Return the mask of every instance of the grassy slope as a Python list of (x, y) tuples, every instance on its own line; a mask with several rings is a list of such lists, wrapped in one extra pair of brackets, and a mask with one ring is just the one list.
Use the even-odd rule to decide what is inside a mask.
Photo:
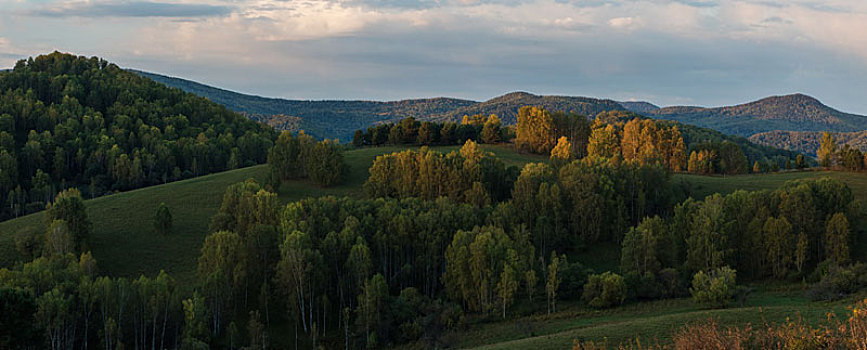
[(637, 338), (645, 344), (670, 341), (671, 332), (688, 323), (705, 321), (711, 318), (726, 326), (785, 322), (787, 318), (794, 320), (800, 318), (809, 324), (819, 324), (826, 320), (827, 312), (834, 312), (841, 320), (847, 316), (847, 308), (856, 302), (858, 297), (852, 297), (833, 302), (812, 302), (805, 298), (802, 290), (762, 290), (754, 293), (744, 306), (713, 310), (705, 310), (698, 307), (688, 298), (629, 304), (615, 309), (600, 311), (575, 306), (549, 317), (543, 315), (519, 318), (510, 322), (490, 323), (474, 325), (459, 334), (455, 345), (460, 348), (497, 349), (527, 349), (538, 350), (571, 348), (575, 339), (605, 342), (611, 347)]
[[(262, 181), (268, 172), (265, 166), (255, 166), (117, 194), (86, 201), (89, 216), (93, 224), (93, 232), (90, 241), (90, 247), (103, 273), (115, 276), (135, 276), (142, 274), (153, 275), (164, 269), (181, 282), (190, 282), (194, 277), (196, 261), (211, 218), (219, 208), (224, 190), (229, 185), (251, 178)], [(305, 181), (289, 181), (279, 189), (279, 197), (283, 203), (306, 197), (328, 195), (361, 197), (362, 187), (368, 176), (367, 170), (377, 155), (403, 150), (407, 147), (379, 147), (349, 151), (344, 156), (351, 169), (345, 184), (330, 188), (322, 188)], [(20, 258), (14, 247), (14, 235), (23, 230), (44, 231), (44, 212), (34, 214), (0, 223), (0, 267), (13, 265)], [(161, 236), (155, 233), (152, 227), (152, 215), (160, 202), (166, 202), (173, 212), (173, 230), (168, 236)], [(506, 146), (482, 146), (500, 156), (507, 164), (516, 165), (543, 159), (537, 156), (521, 155)], [(457, 146), (435, 148), (441, 151), (457, 150)]]

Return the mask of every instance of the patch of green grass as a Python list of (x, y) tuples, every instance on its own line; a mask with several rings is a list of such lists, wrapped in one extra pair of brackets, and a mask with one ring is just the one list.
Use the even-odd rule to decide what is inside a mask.
[(776, 188), (791, 180), (806, 179), (828, 177), (839, 180), (845, 183), (851, 188), (856, 199), (867, 202), (867, 174), (863, 173), (832, 171), (792, 171), (786, 172), (763, 174), (755, 174), (728, 176), (708, 176), (684, 174), (676, 174), (673, 180), (687, 182), (690, 186), (692, 198), (701, 199), (713, 193), (727, 194), (741, 189), (751, 191)]

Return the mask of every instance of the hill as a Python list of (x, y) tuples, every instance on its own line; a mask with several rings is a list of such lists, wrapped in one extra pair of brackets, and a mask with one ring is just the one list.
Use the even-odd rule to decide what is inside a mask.
[(354, 130), (366, 128), (377, 123), (393, 121), (408, 117), (422, 118), (426, 116), (438, 114), (475, 104), (473, 101), (449, 98), (414, 99), (384, 102), (374, 101), (312, 101), (271, 98), (243, 94), (213, 87), (187, 80), (146, 72), (130, 70), (135, 73), (166, 85), (199, 95), (235, 111), (245, 114), (250, 118), (283, 130), (297, 131), (302, 130), (318, 138), (337, 138), (344, 141), (350, 141)]
[[(810, 155), (815, 156), (820, 144), (823, 132), (773, 131), (768, 132), (758, 133), (749, 137), (750, 141), (755, 143), (799, 152)], [(847, 144), (862, 151), (867, 151), (867, 131), (853, 132), (833, 133), (838, 145), (842, 145)]]
[(592, 117), (602, 112), (611, 111), (621, 111), (626, 109), (620, 104), (611, 100), (599, 99), (584, 97), (558, 96), (543, 96), (522, 92), (513, 92), (487, 101), (460, 108), (443, 113), (432, 115), (429, 119), (440, 121), (460, 121), (464, 115), (497, 115), (506, 125), (515, 124), (518, 111), (523, 106), (535, 106), (544, 108), (550, 111), (564, 111)]
[(619, 102), (624, 108), (630, 111), (641, 114), (651, 113), (659, 109), (660, 107), (648, 102), (640, 101), (634, 101), (630, 102)]
[(824, 131), (847, 132), (858, 131), (867, 129), (867, 116), (844, 113), (829, 107), (812, 97), (800, 93), (782, 96), (773, 96), (749, 103), (733, 106), (713, 108), (686, 106), (665, 107), (645, 113), (651, 117), (679, 121), (685, 123), (714, 129), (729, 134), (748, 136), (758, 133), (778, 130), (797, 131)]
[(0, 220), (40, 210), (61, 190), (68, 187), (78, 187), (88, 198), (113, 191), (132, 189), (262, 163), (276, 135), (271, 128), (251, 121), (207, 99), (159, 84), (124, 70), (102, 59), (55, 52), (18, 62), (14, 69), (0, 74), (0, 204)]

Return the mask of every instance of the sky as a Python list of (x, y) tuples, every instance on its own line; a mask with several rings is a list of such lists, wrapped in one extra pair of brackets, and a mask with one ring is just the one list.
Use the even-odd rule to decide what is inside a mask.
[(626, 101), (646, 100), (661, 106), (676, 105), (722, 106), (743, 103), (774, 94), (805, 93), (845, 112), (867, 114), (867, 0), (743, 0), (635, 0), (419, 0), (129, 0), (0, 0), (0, 67), (11, 67), (19, 59), (57, 50), (81, 55), (102, 57), (121, 66), (184, 78), (239, 92), (294, 99), (349, 99), (382, 100), (444, 96), (482, 101), (512, 91), (607, 98)]

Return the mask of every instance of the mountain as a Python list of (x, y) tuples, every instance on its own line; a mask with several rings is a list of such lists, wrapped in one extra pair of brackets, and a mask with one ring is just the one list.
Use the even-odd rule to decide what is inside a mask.
[(660, 107), (648, 102), (640, 101), (626, 101), (624, 102), (619, 102), (621, 106), (630, 111), (641, 114), (645, 114), (652, 113), (661, 108)]
[(611, 111), (626, 110), (622, 105), (612, 100), (583, 97), (557, 96), (543, 96), (522, 92), (513, 92), (487, 101), (460, 108), (433, 116), (429, 119), (440, 121), (459, 121), (465, 115), (474, 115), (478, 114), (485, 115), (495, 114), (506, 124), (515, 124), (518, 110), (524, 106), (539, 106), (551, 111), (566, 111), (592, 117), (602, 112)]
[(867, 129), (867, 116), (844, 113), (829, 107), (812, 97), (800, 93), (782, 96), (773, 96), (749, 103), (728, 107), (708, 108), (688, 106), (667, 107), (658, 109), (645, 114), (653, 118), (673, 120), (714, 129), (729, 134), (748, 136), (758, 133), (778, 130), (797, 131), (823, 131), (846, 132), (859, 131)]
[(473, 101), (449, 98), (438, 98), (416, 99), (384, 102), (374, 101), (312, 101), (271, 98), (243, 94), (212, 87), (191, 81), (142, 71), (131, 70), (135, 73), (166, 85), (205, 97), (228, 108), (246, 115), (250, 118), (270, 125), (278, 129), (294, 131), (302, 130), (319, 138), (338, 138), (344, 141), (351, 140), (353, 131), (365, 128), (377, 123), (393, 121), (408, 117), (420, 118), (443, 113), (478, 103)]
[[(755, 143), (800, 152), (806, 154), (815, 156), (820, 144), (822, 136), (822, 132), (773, 131), (750, 135), (749, 140)], [(857, 131), (859, 132), (837, 133), (833, 133), (838, 145), (847, 144), (862, 151), (867, 151), (867, 131)]]

